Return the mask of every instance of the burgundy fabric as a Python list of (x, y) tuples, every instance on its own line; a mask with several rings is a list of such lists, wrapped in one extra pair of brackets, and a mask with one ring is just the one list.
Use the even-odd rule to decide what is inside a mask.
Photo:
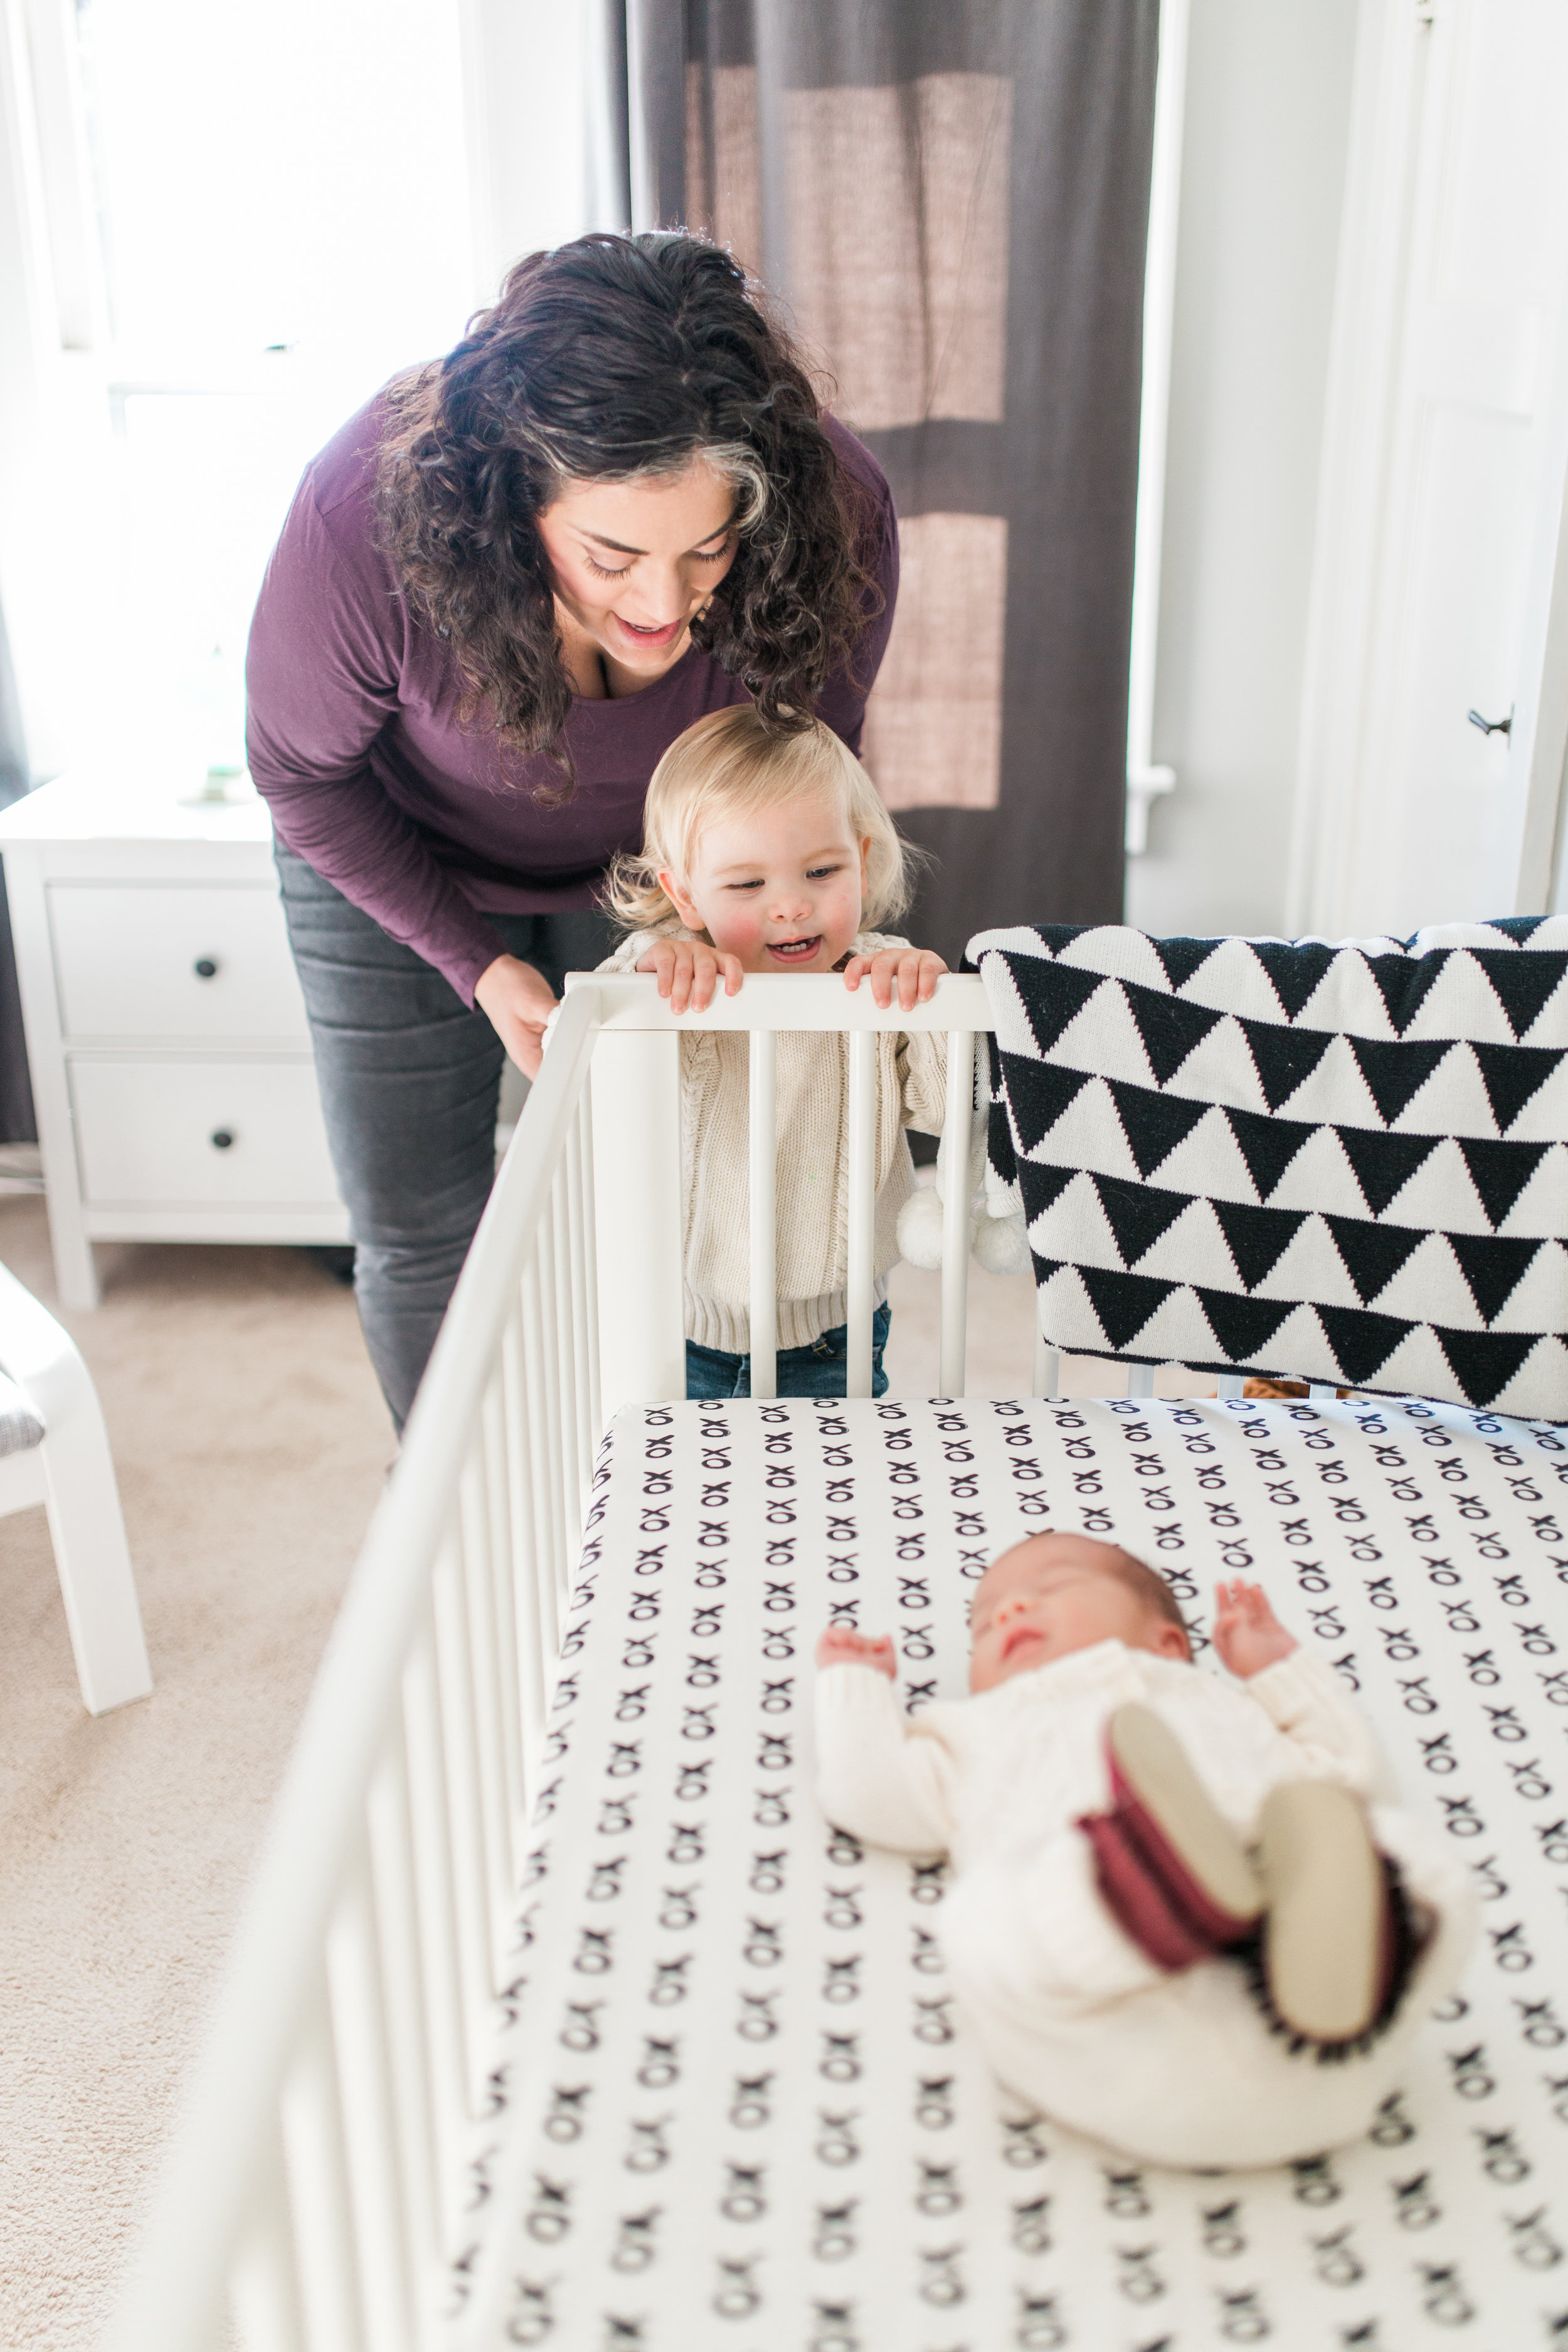
[(1220, 1947), (1190, 1921), (1153, 1868), (1121, 1810), (1110, 1813), (1083, 1816), (1077, 1825), (1090, 1841), (1100, 1892), (1119, 1927), (1158, 1968), (1173, 1973), (1212, 1957)]
[[(543, 759), (501, 758), (483, 724), (465, 731), (458, 722), (458, 685), (449, 650), (409, 615), (374, 532), (374, 454), (384, 411), (378, 396), (342, 428), (306, 470), (268, 564), (251, 628), (247, 659), (248, 763), (281, 839), (353, 902), (445, 974), (464, 1000), (504, 945), (484, 910), (537, 914), (588, 908), (609, 856), (640, 843), (643, 800), (655, 764), (675, 737), (705, 713), (747, 700), (745, 688), (694, 647), (656, 684), (625, 698), (574, 701), (566, 733), (578, 774), (575, 793), (563, 807), (542, 807), (531, 788), (559, 775)], [(830, 680), (817, 705), (820, 715), (858, 753), (868, 692), (886, 648), (898, 587), (898, 539), (891, 499), (881, 467), (845, 426), (827, 422), (839, 457), (872, 497), (875, 537), (863, 552), (886, 601), (857, 646), (850, 671)]]
[(1211, 1898), (1188, 1870), (1184, 1858), (1123, 1776), (1112, 1752), (1107, 1752), (1115, 1813), (1145, 1862), (1197, 1935), (1205, 1937), (1211, 1949), (1223, 1948), (1253, 1930), (1257, 1921), (1231, 1915)]

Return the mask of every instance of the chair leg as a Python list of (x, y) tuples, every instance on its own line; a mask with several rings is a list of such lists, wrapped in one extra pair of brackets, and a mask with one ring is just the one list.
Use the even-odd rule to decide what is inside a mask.
[(94, 1716), (148, 1694), (152, 1682), (107, 1432), (92, 1381), (68, 1333), (5, 1266), (0, 1265), (0, 1338), (5, 1368), (36, 1404), (47, 1433), (37, 1451), (66, 1613), (84, 1703)]
[(47, 1484), (47, 1507), (66, 1614), (84, 1704), (96, 1716), (150, 1693), (152, 1678), (107, 1433), (87, 1368), (72, 1348), (68, 1358), (58, 1359), (49, 1385), (48, 1432), (39, 1450)]

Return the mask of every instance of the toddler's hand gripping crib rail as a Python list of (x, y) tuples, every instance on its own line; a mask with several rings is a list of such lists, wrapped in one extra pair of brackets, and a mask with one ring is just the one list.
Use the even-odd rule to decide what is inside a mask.
[[(249, 2352), (414, 2352), (431, 2340), (459, 2229), (466, 2135), (485, 2104), (486, 2030), (513, 1968), (505, 1948), (523, 1860), (548, 1699), (598, 1439), (619, 1405), (684, 1397), (678, 1045), (681, 1028), (741, 1028), (751, 1034), (751, 1323), (753, 1396), (774, 1394), (773, 1045), (779, 1028), (849, 1033), (849, 1396), (870, 1395), (876, 1031), (948, 1033), (947, 1130), (968, 1140), (975, 1036), (992, 1026), (979, 980), (949, 975), (929, 1006), (883, 1013), (836, 978), (753, 978), (704, 1014), (672, 1018), (650, 980), (574, 979), (464, 1271), (324, 1661), (268, 1837), (224, 1990), (112, 2341), (117, 2352), (216, 2352), (231, 2315)], [(959, 1181), (945, 1188), (940, 1389), (963, 1395), (969, 1203)]]

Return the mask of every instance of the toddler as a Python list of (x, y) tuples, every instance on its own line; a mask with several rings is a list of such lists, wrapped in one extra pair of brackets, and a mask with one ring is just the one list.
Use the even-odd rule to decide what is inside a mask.
[[(654, 972), (674, 1012), (706, 1009), (719, 982), (733, 996), (749, 972), (841, 972), (849, 990), (868, 980), (879, 1007), (929, 1002), (944, 962), (878, 928), (897, 917), (910, 897), (910, 855), (865, 771), (838, 738), (818, 721), (787, 737), (767, 732), (752, 706), (710, 714), (678, 737), (654, 771), (646, 804), (643, 852), (612, 866), (604, 903), (631, 933), (601, 971)], [(847, 1037), (842, 1034), (782, 1033), (776, 1042), (777, 1394), (845, 1394), (847, 1256)], [(681, 1039), (683, 1237), (689, 1398), (749, 1394), (749, 1042), (745, 1033), (698, 1031)], [(898, 1257), (898, 1213), (914, 1186), (904, 1125), (939, 1134), (944, 1108), (945, 1042), (940, 1034), (879, 1034), (879, 1111), (876, 1159), (874, 1393), (887, 1391), (880, 1361), (889, 1327), (885, 1276)]]
[(973, 1596), (970, 1698), (904, 1717), (895, 1693), (892, 1643), (835, 1628), (818, 1644), (818, 1791), (829, 1820), (868, 1842), (910, 1853), (951, 1852), (957, 1871), (942, 1909), (942, 1948), (966, 2012), (1001, 2082), (1037, 2108), (1142, 2160), (1200, 2168), (1259, 2166), (1302, 2157), (1363, 2134), (1393, 2087), (1419, 2017), (1456, 1984), (1474, 1927), (1469, 1875), (1395, 1802), (1372, 1735), (1333, 1673), (1297, 1645), (1255, 1585), (1219, 1587), (1214, 1647), (1239, 1685), (1194, 1666), (1188, 1633), (1163, 1580), (1123, 1551), (1087, 1538), (1046, 1532), (1019, 1544), (991, 1564)]

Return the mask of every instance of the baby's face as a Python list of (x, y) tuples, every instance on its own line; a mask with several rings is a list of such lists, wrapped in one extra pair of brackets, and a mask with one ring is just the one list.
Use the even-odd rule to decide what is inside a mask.
[(837, 797), (813, 795), (708, 826), (697, 843), (692, 872), (686, 881), (662, 872), (659, 877), (689, 929), (706, 931), (716, 950), (736, 954), (743, 971), (830, 972), (849, 950), (860, 926), (867, 844), (857, 841)]
[(1107, 1567), (1114, 1556), (1111, 1548), (1087, 1538), (1050, 1533), (1025, 1540), (991, 1564), (976, 1591), (971, 1616), (972, 1652), (970, 1686), (974, 1693), (989, 1690), (1009, 1678), (1110, 1639), (1176, 1659), (1185, 1659), (1187, 1649), (1176, 1627), (1144, 1605), (1134, 1591)]

